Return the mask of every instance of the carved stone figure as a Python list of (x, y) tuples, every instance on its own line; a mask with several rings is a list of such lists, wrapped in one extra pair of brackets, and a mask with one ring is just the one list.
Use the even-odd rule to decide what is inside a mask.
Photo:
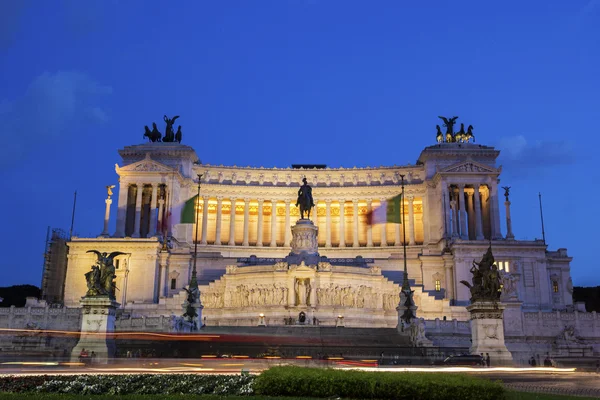
[(304, 219), (304, 214), (307, 213), (307, 219), (310, 219), (310, 215), (311, 209), (314, 205), (312, 194), (312, 189), (307, 183), (307, 179), (303, 177), (303, 184), (298, 191), (298, 198), (295, 206), (300, 208), (301, 219)]
[(466, 135), (464, 128), (464, 124), (462, 123), (461, 122), (461, 127), (459, 131), (454, 135), (455, 142), (464, 142)]
[[(161, 140), (162, 135), (160, 131), (158, 129), (156, 123), (153, 123), (153, 128), (151, 132), (150, 139), (155, 142), (160, 142)], [(152, 140), (153, 137), (156, 140)]]
[(517, 290), (518, 278), (513, 274), (501, 271), (500, 276), (501, 274), (502, 290), (502, 297), (506, 299), (515, 298), (517, 297)]
[(96, 250), (90, 250), (86, 253), (95, 253), (97, 257), (96, 265), (92, 266), (92, 271), (85, 274), (88, 290), (85, 296), (107, 296), (111, 299), (115, 300), (115, 290), (114, 279), (116, 276), (113, 261), (115, 256), (126, 254), (121, 252), (113, 252), (109, 254), (106, 252), (101, 253)]
[(471, 297), (471, 302), (482, 301), (497, 301), (501, 294), (500, 287), (500, 274), (497, 267), (494, 263), (495, 262), (491, 247), (490, 246), (480, 262), (473, 261), (473, 265), (470, 271), (473, 275), (472, 280), (472, 284), (464, 280), (460, 282), (470, 289)]
[(296, 293), (298, 297), (298, 305), (302, 306), (307, 304), (307, 288), (303, 279), (296, 279), (295, 285)]

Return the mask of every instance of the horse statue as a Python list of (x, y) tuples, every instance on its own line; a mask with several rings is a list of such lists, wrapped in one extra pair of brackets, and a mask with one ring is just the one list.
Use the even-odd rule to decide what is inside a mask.
[(178, 128), (177, 132), (175, 134), (175, 141), (178, 141), (176, 142), (181, 143), (182, 137), (181, 125), (179, 125)]
[(155, 124), (153, 124), (154, 128), (151, 132), (148, 126), (145, 126), (145, 130), (144, 137), (146, 137), (152, 142), (160, 142), (161, 136), (162, 136), (160, 132), (157, 129)]
[(442, 143), (444, 139), (444, 137), (441, 131), (441, 129), (439, 125), (436, 125), (437, 132), (436, 139), (438, 143)]
[(301, 219), (304, 219), (304, 214), (307, 213), (307, 219), (310, 219), (310, 215), (311, 209), (314, 205), (312, 194), (312, 189), (307, 183), (307, 179), (303, 177), (303, 184), (298, 191), (298, 198), (295, 206), (300, 208)]
[(457, 116), (455, 116), (449, 119), (445, 117), (441, 116), (437, 117), (441, 119), (445, 122), (444, 123), (443, 126), (447, 128), (446, 135), (450, 134), (450, 135), (454, 136), (454, 133), (453, 128), (456, 122)]
[(455, 141), (460, 143), (461, 142), (465, 142), (466, 133), (465, 132), (463, 123), (461, 123), (461, 127), (459, 131), (455, 134)]
[(474, 144), (475, 142), (475, 138), (472, 131), (473, 131), (473, 126), (471, 125), (469, 125), (467, 129), (467, 131), (465, 135), (465, 142), (467, 142), (468, 143), (472, 138)]

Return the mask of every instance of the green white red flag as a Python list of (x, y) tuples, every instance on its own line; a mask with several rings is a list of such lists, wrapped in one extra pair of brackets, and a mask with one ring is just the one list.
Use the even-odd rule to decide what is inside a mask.
[(401, 194), (382, 202), (380, 206), (368, 212), (366, 216), (366, 220), (368, 225), (380, 224), (383, 223), (395, 223), (400, 224), (402, 223), (400, 215), (401, 211), (402, 194)]

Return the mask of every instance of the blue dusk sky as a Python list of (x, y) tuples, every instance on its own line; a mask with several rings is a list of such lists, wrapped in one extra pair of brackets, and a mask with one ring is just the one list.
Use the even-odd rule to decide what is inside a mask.
[(75, 231), (79, 236), (98, 235), (103, 227), (105, 185), (117, 183), (118, 148), (142, 142), (143, 127), (156, 121), (163, 130), (162, 115), (180, 115), (184, 143), (193, 146), (203, 162), (214, 164), (288, 167), (293, 163), (322, 163), (335, 167), (415, 164), (422, 148), (434, 144), (437, 115), (461, 117), (458, 122), (474, 125), (477, 143), (501, 148), (502, 185), (511, 186), (513, 229), (518, 239), (541, 238), (538, 192), (543, 194), (546, 235), (550, 250), (565, 247), (573, 258), (572, 273), (575, 285), (600, 285), (598, 252), (600, 178), (596, 148), (600, 140), (600, 0), (473, 1), (397, 1), (302, 0), (242, 1), (70, 0), (4, 0), (0, 2), (0, 115), (2, 122), (0, 176), (4, 189), (1, 202), (5, 222), (0, 234), (2, 251), (0, 286), (25, 283), (40, 284), (47, 226), (69, 230), (74, 190), (78, 191)]

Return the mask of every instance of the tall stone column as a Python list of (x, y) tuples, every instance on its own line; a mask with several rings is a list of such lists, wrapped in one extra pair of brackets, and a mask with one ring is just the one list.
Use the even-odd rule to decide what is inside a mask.
[(429, 243), (430, 239), (430, 234), (429, 215), (428, 192), (424, 192), (421, 198), (422, 200), (422, 224), (424, 239), (424, 244)]
[(271, 200), (271, 234), (270, 247), (277, 247), (276, 241), (277, 235), (277, 201), (275, 200)]
[(452, 215), (451, 205), (451, 201), (450, 199), (448, 185), (444, 181), (442, 188), (442, 199), (443, 215), (445, 219), (445, 237), (451, 236), (452, 232), (451, 213)]
[(408, 219), (409, 225), (408, 223), (409, 235), (409, 245), (415, 245), (415, 240), (414, 207), (414, 195), (413, 197), (412, 195), (407, 197), (408, 201)]
[(264, 199), (258, 199), (258, 208), (257, 229), (257, 239), (256, 246), (258, 247), (262, 247), (263, 245), (263, 211)]
[(249, 209), (250, 199), (248, 198), (244, 198), (244, 220), (243, 241), (242, 245), (245, 246), (249, 246)]
[(469, 191), (468, 193), (467, 191), (467, 211), (468, 215), (467, 220), (467, 235), (469, 239), (476, 236), (474, 234), (475, 230), (474, 217), (474, 206), (473, 201), (474, 193)]
[(454, 291), (453, 268), (453, 264), (451, 260), (449, 261), (451, 262), (446, 262), (445, 265), (445, 280), (446, 298), (450, 300), (454, 299)]
[(512, 231), (512, 223), (511, 219), (510, 208), (511, 202), (507, 199), (504, 203), (506, 211), (506, 218), (507, 232), (506, 239), (510, 240), (514, 240), (514, 235)]
[[(395, 233), (394, 241), (394, 245), (396, 246), (400, 246), (402, 245), (401, 236), (400, 230), (401, 226), (400, 224), (394, 224), (394, 235)], [(400, 210), (398, 210), (401, 222), (405, 222), (403, 220), (404, 216), (402, 214), (402, 202), (400, 205)], [(406, 240), (406, 237), (402, 239)], [(402, 199), (403, 203), (404, 199)]]
[(125, 231), (127, 208), (127, 204), (129, 188), (129, 184), (123, 180), (119, 182), (119, 192), (117, 210), (117, 219), (116, 226), (115, 237), (125, 237)]
[(326, 247), (331, 247), (331, 200), (327, 199), (326, 201), (325, 199), (326, 207)]
[(158, 224), (156, 232), (157, 237), (158, 236), (162, 236), (163, 220), (163, 215), (165, 200), (162, 198), (158, 200), (159, 207), (158, 205)]
[(346, 246), (345, 241), (345, 200), (340, 200), (339, 203), (339, 222), (340, 220), (339, 227), (339, 248), (344, 247)]
[(158, 184), (153, 182), (152, 187), (151, 201), (149, 217), (150, 216), (149, 232), (147, 236), (150, 237), (155, 236), (157, 220), (157, 202)]
[[(387, 226), (387, 222), (383, 222), (385, 223), (380, 224), (381, 240), (380, 246), (382, 247), (386, 247), (387, 245), (387, 232), (386, 228)], [(383, 204), (388, 199), (381, 199), (380, 202), (380, 208), (382, 203)]]
[(356, 199), (351, 200), (353, 201), (353, 247), (359, 247), (359, 232), (358, 203), (358, 199), (354, 198)]
[(465, 204), (464, 188), (465, 188), (464, 184), (459, 184), (458, 201), (459, 212), (460, 228), (460, 235), (461, 239), (466, 240), (468, 239), (467, 222), (467, 214)]
[[(373, 247), (372, 229), (372, 225), (367, 224), (367, 247)], [(369, 199), (367, 201), (367, 211), (368, 213), (372, 211), (372, 201), (373, 200)]]
[(451, 205), (452, 213), (452, 237), (458, 237), (458, 228), (459, 230), (458, 223), (458, 218), (457, 201), (454, 199), (450, 201)]
[(291, 238), (291, 234), (290, 213), (290, 206), (291, 202), (289, 199), (285, 199), (285, 223), (284, 242), (284, 246), (286, 247), (290, 245)]
[(475, 234), (476, 240), (483, 240), (484, 238), (483, 234), (482, 217), (481, 197), (479, 189), (479, 184), (474, 185), (474, 205), (475, 227)]
[(132, 237), (139, 238), (140, 236), (140, 228), (141, 214), (142, 198), (143, 188), (143, 184), (139, 183), (137, 183), (137, 192), (136, 201), (135, 216), (134, 231), (132, 235)]
[(491, 203), (490, 211), (491, 227), (492, 239), (502, 239), (500, 220), (499, 205), (497, 185), (495, 182), (490, 185), (490, 205)]
[(236, 207), (236, 201), (235, 197), (230, 199), (231, 204), (230, 209), (230, 223), (229, 236), (228, 245), (231, 246), (235, 246), (235, 229)]
[(201, 240), (201, 244), (206, 245), (207, 243), (208, 214), (208, 210), (209, 206), (208, 207), (209, 197), (207, 196), (203, 196), (203, 208), (202, 227)]
[(315, 201), (314, 203), (315, 205), (313, 209), (311, 211), (311, 217), (314, 224), (314, 225), (318, 227), (318, 217), (317, 213), (318, 207), (317, 208), (318, 202), (319, 201)]
[(109, 227), (110, 211), (110, 207), (112, 203), (112, 200), (109, 195), (105, 201), (106, 206), (105, 211), (104, 224), (103, 231), (101, 235), (101, 236), (106, 237), (110, 236), (109, 235)]
[(217, 211), (216, 220), (215, 241), (215, 245), (221, 245), (221, 241), (222, 219), (222, 203), (223, 197), (218, 195), (217, 200)]

